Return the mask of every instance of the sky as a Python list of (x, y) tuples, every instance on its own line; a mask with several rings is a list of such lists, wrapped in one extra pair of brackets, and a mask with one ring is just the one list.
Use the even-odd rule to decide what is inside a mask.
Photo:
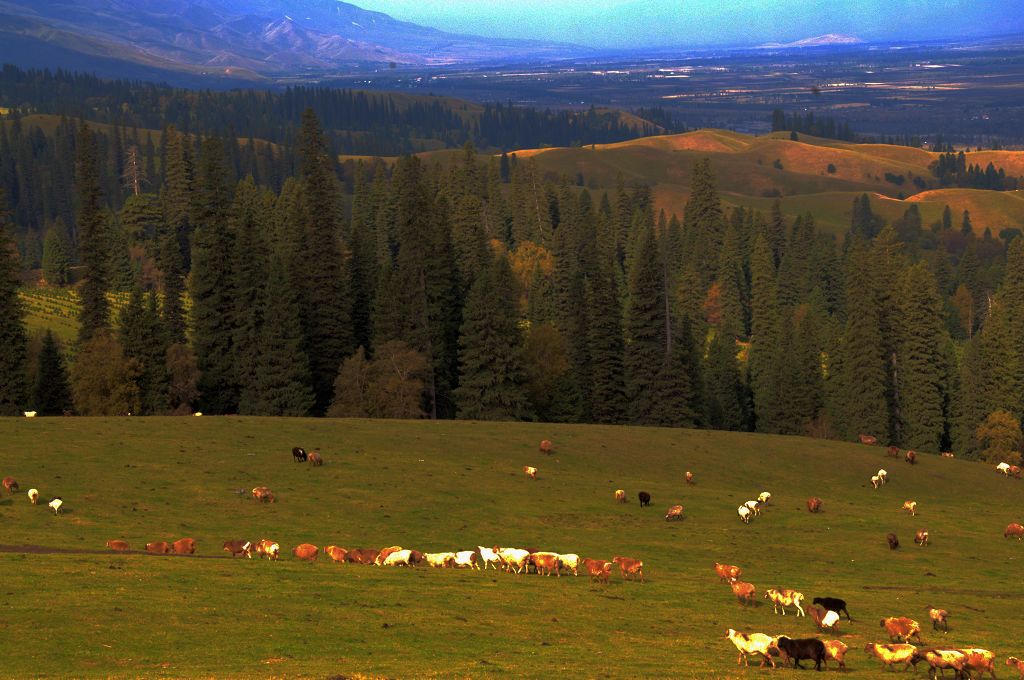
[(784, 42), (830, 33), (855, 36), (867, 40), (911, 40), (932, 37), (973, 37), (1024, 32), (1024, 0), (476, 0), (348, 0), (364, 8), (385, 12), (397, 18), (454, 32), (497, 37), (555, 40), (597, 47), (634, 47), (674, 45), (754, 45), (769, 42)]

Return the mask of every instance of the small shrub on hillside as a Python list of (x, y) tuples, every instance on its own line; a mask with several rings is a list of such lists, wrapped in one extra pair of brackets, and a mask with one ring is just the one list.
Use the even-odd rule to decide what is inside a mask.
[(827, 167), (827, 172), (830, 174), (834, 174), (838, 171), (835, 165), (831, 163), (829, 163)]
[(780, 159), (776, 158), (773, 162), (773, 167), (779, 170), (783, 170), (785, 168), (784, 167)]

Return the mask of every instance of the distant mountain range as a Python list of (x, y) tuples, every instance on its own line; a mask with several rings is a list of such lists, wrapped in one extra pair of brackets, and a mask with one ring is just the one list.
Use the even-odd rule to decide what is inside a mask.
[(787, 43), (769, 43), (758, 46), (762, 49), (788, 49), (812, 47), (843, 46), (864, 44), (864, 41), (856, 37), (838, 34), (827, 34), (803, 39)]
[(156, 71), (253, 79), (322, 74), (383, 65), (420, 66), (555, 59), (588, 54), (588, 49), (572, 45), (537, 41), (494, 39), (454, 34), (402, 21), (337, 0), (0, 0), (0, 61), (27, 66), (63, 67), (136, 77)]

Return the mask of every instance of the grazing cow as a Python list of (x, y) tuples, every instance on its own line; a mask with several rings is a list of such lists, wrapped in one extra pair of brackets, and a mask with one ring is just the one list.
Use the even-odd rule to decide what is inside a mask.
[(1015, 478), (1020, 478), (1022, 473), (1022, 467), (1015, 465), (1010, 465), (1009, 475)]
[(345, 558), (346, 562), (365, 564), (375, 564), (376, 559), (379, 554), (379, 551), (375, 549), (353, 549), (348, 552)]
[(17, 481), (12, 476), (8, 476), (3, 478), (2, 483), (4, 488), (12, 495), (19, 490), (19, 485)]
[(913, 662), (915, 652), (917, 651), (916, 647), (910, 644), (884, 644), (870, 643), (865, 646), (865, 652), (878, 658), (883, 664), (891, 669), (895, 664), (904, 663), (904, 671), (908, 670)]
[(940, 623), (943, 627), (944, 633), (948, 631), (948, 612), (943, 609), (934, 608), (930, 606), (926, 606), (926, 609), (933, 624), (933, 630), (937, 630)]
[(39, 497), (39, 493), (37, 489), (33, 488), (28, 490), (27, 494), (31, 504), (36, 505), (38, 502)]
[(742, 573), (742, 569), (737, 566), (719, 563), (715, 563), (715, 572), (719, 577), (721, 582), (731, 582), (737, 580)]
[(754, 516), (759, 516), (760, 512), (760, 505), (758, 501), (752, 500), (748, 500), (743, 504), (750, 509)]
[(1013, 667), (1017, 669), (1019, 674), (1018, 680), (1024, 680), (1024, 662), (1012, 656), (1007, 658), (1006, 665)]
[(313, 451), (308, 453), (308, 461), (315, 467), (323, 465), (323, 459), (321, 455), (317, 451)]
[(674, 519), (683, 519), (683, 505), (674, 505), (669, 508), (665, 516), (666, 521)]
[(378, 553), (373, 563), (378, 566), (382, 565), (390, 554), (403, 550), (401, 546), (396, 546), (398, 545), (381, 549)]
[(592, 581), (602, 582), (608, 585), (611, 571), (612, 563), (602, 560), (588, 559), (582, 560)]
[(293, 554), (297, 559), (305, 561), (315, 562), (317, 558), (319, 551), (318, 547), (311, 544), (306, 543), (296, 546), (293, 550)]
[(887, 471), (884, 469), (879, 469), (876, 474), (880, 479), (882, 485), (885, 485), (887, 481)]
[(233, 540), (225, 541), (223, 545), (223, 550), (229, 552), (233, 558), (239, 555), (244, 555), (246, 558), (251, 559), (252, 542), (242, 539)]
[(900, 448), (894, 445), (890, 445), (887, 450), (887, 457), (897, 458), (900, 452)]
[(887, 536), (887, 541), (890, 548), (892, 550), (899, 548), (899, 542), (897, 536), (893, 533), (889, 533)]
[(572, 554), (558, 554), (559, 568), (568, 571), (572, 571), (574, 576), (578, 576), (578, 569), (580, 561), (579, 555), (571, 553)]
[(688, 485), (692, 485), (695, 484), (694, 480), (694, 476), (692, 472), (688, 470), (685, 474), (685, 480)]
[(549, 440), (541, 440), (539, 448), (540, 452), (546, 454), (551, 454), (553, 451), (553, 443)]
[(303, 463), (306, 462), (308, 457), (305, 449), (301, 447), (293, 447), (292, 452), (293, 458), (295, 462)]
[(995, 680), (996, 676), (994, 670), (995, 654), (988, 650), (980, 648), (967, 648), (956, 650), (965, 654), (967, 657), (963, 668), (964, 674), (970, 677), (973, 672), (978, 671), (979, 678), (986, 672), (990, 673), (991, 677)]
[(494, 549), (478, 546), (479, 552), (482, 560), (484, 564), (483, 569), (484, 571), (489, 566), (496, 570), (501, 563), (501, 559), (498, 553), (500, 551), (496, 546)]
[(908, 643), (911, 637), (915, 637), (920, 644), (923, 644), (920, 634), (921, 629), (919, 623), (907, 617), (888, 617), (880, 620), (880, 626), (885, 628), (891, 641), (896, 642), (904, 641)]
[(196, 550), (196, 541), (192, 538), (182, 538), (172, 543), (173, 552), (177, 554), (195, 554)]
[(452, 566), (456, 568), (468, 568), (478, 570), (480, 569), (477, 562), (477, 553), (474, 551), (460, 551), (455, 553), (455, 558)]
[(762, 659), (760, 666), (764, 666), (768, 662), (774, 669), (775, 665), (770, 655), (770, 650), (776, 642), (776, 638), (760, 633), (746, 635), (731, 628), (726, 631), (726, 638), (732, 642), (738, 651), (737, 665), (741, 664), (748, 665), (748, 656), (759, 655)]
[(941, 455), (944, 458), (954, 458), (955, 454), (951, 452), (942, 452)]
[(813, 598), (812, 604), (821, 605), (826, 611), (834, 611), (838, 613), (845, 613), (849, 621), (853, 622), (847, 609), (845, 600), (829, 597)]
[(434, 568), (446, 568), (452, 566), (455, 560), (455, 552), (443, 552), (441, 553), (426, 553), (424, 557), (429, 565)]
[(766, 491), (760, 493), (757, 500), (760, 504), (767, 505), (769, 502), (771, 497), (771, 493)]
[(731, 588), (741, 605), (745, 603), (754, 604), (756, 592), (755, 586), (751, 583), (735, 580), (730, 583)]
[(36, 417), (37, 413), (37, 411), (24, 411), (23, 414), (26, 418), (32, 418)]
[(810, 606), (808, 610), (810, 618), (814, 621), (819, 630), (826, 630), (838, 634), (838, 623), (840, 619), (839, 614), (834, 611), (824, 609), (818, 606)]
[(612, 561), (619, 565), (622, 576), (624, 580), (636, 580), (638, 575), (641, 582), (644, 582), (643, 565), (642, 560), (627, 557), (615, 556)]
[(878, 489), (881, 484), (881, 479), (878, 475), (874, 475), (870, 477), (870, 482), (873, 488), (874, 489)]
[(870, 435), (860, 434), (859, 437), (860, 443), (867, 445), (877, 445), (877, 438)]
[(742, 505), (738, 507), (737, 511), (740, 518), (743, 523), (748, 524), (752, 517), (752, 512), (746, 505)]
[(614, 497), (617, 502), (622, 503), (627, 503), (625, 491), (622, 489), (617, 489), (614, 493)]
[(1001, 462), (995, 467), (996, 471), (1001, 473), (1009, 477), (1010, 465), (1005, 462)]
[(640, 507), (649, 506), (651, 501), (651, 496), (648, 492), (642, 491), (638, 493), (638, 498), (640, 503)]
[(944, 670), (949, 669), (954, 670), (954, 678), (963, 678), (966, 655), (958, 650), (931, 648), (927, 649), (915, 650), (911, 661), (914, 665), (923, 660), (929, 665), (929, 677), (934, 679), (936, 675), (935, 671), (938, 670), (940, 675), (944, 675)]
[(126, 541), (113, 539), (106, 542), (106, 548), (117, 551), (126, 551), (130, 550), (130, 545)]
[(912, 450), (908, 450), (905, 455), (905, 460), (907, 463), (912, 465), (916, 464), (916, 453)]
[(526, 569), (528, 559), (531, 553), (525, 549), (507, 548), (502, 548), (497, 551), (505, 570), (520, 574)]
[(158, 554), (167, 554), (171, 552), (171, 544), (165, 541), (147, 543), (145, 547), (147, 552)]
[(786, 636), (779, 636), (777, 640), (777, 647), (793, 660), (795, 668), (803, 668), (800, 664), (800, 660), (807, 659), (814, 661), (816, 670), (821, 670), (821, 666), (826, 657), (825, 646), (823, 642), (816, 638), (792, 639)]
[[(345, 563), (348, 552), (347, 549), (334, 545), (329, 545), (322, 551), (333, 561), (339, 563)], [(259, 546), (257, 546), (257, 553), (259, 553)]]
[(551, 552), (535, 552), (530, 554), (529, 559), (536, 569), (537, 574), (550, 575), (553, 570), (556, 576), (560, 577), (560, 563), (558, 554)]
[(812, 497), (807, 500), (807, 508), (809, 512), (813, 513), (817, 513), (821, 511), (822, 504), (822, 500), (817, 497)]
[(274, 495), (268, 487), (262, 486), (252, 488), (252, 495), (255, 500), (265, 503), (271, 502), (275, 502), (275, 499)]
[(826, 640), (824, 642), (826, 654), (825, 666), (827, 670), (829, 659), (835, 660), (838, 663), (840, 671), (846, 671), (845, 656), (848, 650), (848, 646), (840, 640)]
[(53, 497), (48, 502), (48, 506), (54, 511), (55, 515), (60, 514), (62, 511), (63, 501), (61, 497)]
[(412, 550), (406, 549), (390, 553), (379, 563), (383, 566), (410, 566), (411, 564)]
[(787, 606), (794, 606), (797, 611), (797, 616), (804, 616), (806, 615), (801, 605), (804, 595), (797, 591), (790, 589), (780, 589), (770, 588), (765, 592), (764, 599), (768, 599), (772, 602), (774, 613), (778, 614), (778, 609), (782, 608), (782, 614), (785, 615)]
[(523, 470), (526, 475), (535, 481), (537, 479), (536, 474), (537, 476), (537, 468), (530, 466), (524, 466)]
[(918, 544), (922, 547), (928, 545), (929, 539), (929, 532), (926, 530), (917, 530), (915, 535), (914, 542)]
[[(280, 547), (278, 543), (269, 539), (263, 538), (258, 541), (255, 546), (255, 552), (261, 559), (265, 557), (270, 560), (275, 561), (279, 559), (280, 553)], [(332, 554), (332, 558), (336, 561), (341, 561)], [(344, 550), (333, 546), (330, 547), (343, 551)], [(340, 558), (343, 559), (344, 555)]]
[(1020, 541), (1024, 538), (1024, 526), (1015, 522), (1007, 525), (1007, 526), (1004, 530), (1004, 538), (1015, 537)]
[(916, 509), (917, 505), (916, 501), (908, 500), (903, 503), (902, 509), (909, 512), (914, 516), (916, 516)]

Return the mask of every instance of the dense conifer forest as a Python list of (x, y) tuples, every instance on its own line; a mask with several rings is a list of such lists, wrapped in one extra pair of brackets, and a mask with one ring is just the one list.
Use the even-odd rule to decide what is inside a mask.
[[(455, 160), (436, 163), (408, 154), (391, 163), (372, 158), (339, 166), (325, 128), (342, 129), (336, 110), (318, 115), (309, 98), (351, 104), (358, 94), (296, 91), (247, 105), (295, 133), (279, 144), (214, 133), (226, 119), (197, 122), (206, 93), (180, 111), (166, 101), (127, 123), (112, 116), (120, 98), (146, 99), (131, 86), (96, 82), (92, 113), (59, 109), (60, 94), (32, 105), (64, 115), (50, 132), (25, 128), (16, 113), (0, 129), (0, 223), (0, 413), (151, 414), (179, 413), (456, 418), (650, 424), (856, 439), (861, 432), (918, 451), (995, 456), (1016, 448), (1024, 391), (1024, 242), (1015, 231), (975, 236), (966, 212), (924, 225), (915, 205), (890, 224), (876, 216), (867, 194), (855, 200), (849, 229), (842, 241), (817, 231), (813, 214), (786, 220), (778, 203), (767, 213), (723, 209), (710, 160), (696, 163), (690, 198), (673, 213), (655, 212), (649, 186), (620, 184), (612, 192), (591, 193), (572, 178), (543, 176), (532, 159), (494, 153), (482, 160), (470, 140)], [(49, 284), (79, 280), (80, 324), (78, 340), (61, 348), (51, 335), (31, 340), (22, 322), (19, 272), (40, 266)], [(480, 135), (513, 135), (516, 121), (558, 119), (496, 106), (479, 120)], [(466, 134), (464, 124), (443, 117), (431, 124), (439, 133)], [(59, 76), (20, 73), (28, 102), (36, 79)], [(161, 130), (160, 139), (134, 133), (134, 124)], [(128, 297), (119, 311), (110, 308), (111, 291)], [(240, 104), (255, 94), (214, 95)], [(78, 77), (61, 76), (78, 100)], [(246, 134), (266, 131), (254, 122)]]

